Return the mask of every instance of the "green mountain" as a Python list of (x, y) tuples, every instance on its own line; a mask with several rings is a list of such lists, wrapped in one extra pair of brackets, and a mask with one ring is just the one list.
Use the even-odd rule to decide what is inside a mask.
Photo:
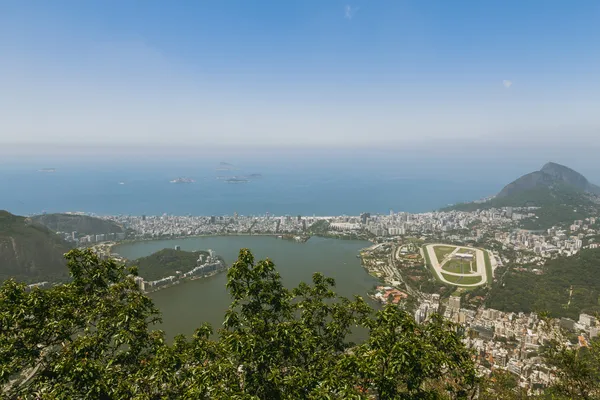
[(155, 280), (172, 275), (175, 275), (176, 271), (186, 272), (196, 267), (198, 259), (200, 255), (208, 256), (209, 252), (203, 251), (191, 252), (166, 248), (148, 256), (140, 258), (129, 263), (138, 267), (138, 274), (146, 280)]
[(70, 250), (71, 246), (57, 235), (45, 227), (33, 222), (31, 219), (14, 215), (6, 211), (0, 211), (0, 282), (11, 278), (30, 283), (44, 281), (53, 281), (62, 280), (68, 278), (68, 272), (63, 255)]
[(541, 170), (527, 174), (508, 184), (493, 198), (484, 202), (460, 203), (441, 209), (445, 211), (455, 210), (462, 211), (473, 211), (479, 209), (510, 207), (540, 207), (535, 212), (536, 218), (524, 220), (523, 227), (527, 229), (543, 229), (585, 218), (599, 211), (600, 187), (592, 184), (582, 175), (575, 171), (562, 165), (550, 162), (543, 166)]
[(43, 225), (55, 232), (71, 232), (76, 231), (81, 235), (120, 233), (125, 232), (125, 228), (114, 222), (84, 215), (68, 214), (62, 214), (58, 213), (52, 214), (37, 215), (31, 218), (35, 222)]
[(554, 317), (568, 317), (576, 319), (581, 312), (592, 314), (600, 312), (600, 249), (586, 249), (574, 256), (564, 257), (547, 261), (543, 267), (534, 267), (542, 270), (543, 274), (537, 275), (530, 271), (509, 270), (500, 282), (494, 284), (487, 302), (488, 307), (504, 311), (517, 312), (547, 311)]
[(553, 162), (549, 162), (543, 166), (541, 170), (532, 172), (521, 177), (505, 186), (498, 194), (495, 198), (504, 198), (523, 194), (521, 193), (539, 189), (551, 189), (557, 187), (566, 187), (576, 192), (588, 193), (596, 195), (600, 195), (600, 187), (592, 184), (581, 174), (565, 166)]

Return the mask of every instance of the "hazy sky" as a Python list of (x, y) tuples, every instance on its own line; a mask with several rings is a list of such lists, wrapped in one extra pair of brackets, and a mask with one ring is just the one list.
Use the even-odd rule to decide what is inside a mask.
[(140, 1), (118, 0), (54, 1), (0, 0), (0, 144), (27, 144), (180, 145), (335, 146), (403, 146), (430, 142), (434, 139), (455, 140), (476, 139), (478, 143), (541, 143), (559, 148), (561, 143), (595, 145), (600, 135), (600, 0), (433, 1), (330, 1), (316, 0), (286, 1)]

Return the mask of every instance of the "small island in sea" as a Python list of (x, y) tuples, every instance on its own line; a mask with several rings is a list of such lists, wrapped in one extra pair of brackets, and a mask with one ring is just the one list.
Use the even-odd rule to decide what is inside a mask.
[(41, 168), (43, 169), (39, 169), (38, 172), (48, 173), (52, 173), (56, 172), (56, 169), (54, 168)]
[(244, 178), (236, 177), (232, 177), (225, 180), (226, 183), (234, 184), (245, 183), (249, 182), (249, 180)]
[(196, 181), (192, 179), (185, 177), (178, 177), (178, 178), (171, 180), (170, 183), (180, 184), (193, 183)]
[(220, 162), (218, 167), (216, 169), (219, 171), (228, 171), (237, 169), (235, 167), (235, 166), (229, 163), (225, 162)]

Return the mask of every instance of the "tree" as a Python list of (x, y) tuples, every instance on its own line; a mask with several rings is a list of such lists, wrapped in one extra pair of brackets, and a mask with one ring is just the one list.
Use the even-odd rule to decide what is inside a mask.
[[(101, 260), (90, 250), (73, 250), (66, 255), (73, 280), (69, 283), (46, 290), (30, 289), (11, 280), (0, 287), (0, 383), (4, 396), (10, 398), (87, 399), (147, 399), (170, 398), (219, 399), (274, 399), (461, 398), (470, 394), (476, 383), (471, 355), (463, 346), (454, 325), (435, 316), (428, 324), (418, 325), (409, 314), (392, 305), (375, 312), (358, 296), (351, 300), (335, 296), (333, 279), (315, 273), (311, 284), (301, 284), (292, 291), (284, 287), (272, 261), (255, 261), (250, 250), (242, 249), (237, 260), (229, 270), (227, 287), (232, 297), (232, 304), (225, 316), (223, 327), (214, 339), (210, 325), (202, 325), (190, 339), (179, 335), (171, 344), (165, 342), (163, 333), (152, 328), (161, 317), (149, 298), (140, 292), (133, 278), (137, 272), (110, 260)], [(348, 336), (355, 327), (367, 328), (371, 334), (363, 344), (352, 343)]]
[(554, 341), (545, 348), (544, 356), (548, 364), (556, 368), (556, 374), (557, 380), (551, 388), (552, 392), (565, 398), (600, 399), (600, 340), (594, 340), (589, 347), (569, 346), (565, 346), (564, 342)]
[(0, 384), (5, 385), (5, 392), (9, 397), (21, 395), (35, 395), (45, 398), (114, 398), (115, 393), (123, 396), (134, 395), (136, 390), (126, 378), (136, 373), (143, 362), (154, 355), (164, 343), (162, 333), (149, 331), (149, 326), (161, 320), (157, 310), (149, 298), (139, 291), (133, 279), (127, 277), (128, 270), (112, 260), (101, 260), (91, 251), (71, 250), (66, 256), (72, 278), (71, 282), (45, 290), (36, 289), (28, 290), (25, 285), (9, 280), (2, 285), (0, 293)]
[(480, 389), (481, 399), (486, 400), (519, 400), (529, 398), (525, 390), (519, 387), (519, 382), (517, 377), (510, 372), (501, 370), (496, 370), (485, 380)]

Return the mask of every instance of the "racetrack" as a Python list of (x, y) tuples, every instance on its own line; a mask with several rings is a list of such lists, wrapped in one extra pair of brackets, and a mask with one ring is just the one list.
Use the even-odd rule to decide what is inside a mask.
[[(429, 244), (424, 246), (429, 258), (431, 265), (436, 273), (439, 280), (447, 284), (462, 287), (476, 287), (486, 284), (488, 279), (485, 263), (484, 251), (480, 249), (462, 246), (451, 246), (456, 248), (442, 260), (438, 260), (435, 250), (435, 246), (450, 246), (443, 244)], [(476, 267), (477, 265), (476, 271), (466, 274), (464, 274), (443, 270), (444, 264), (451, 260), (459, 250), (468, 250), (475, 253)], [(476, 283), (462, 284), (459, 282), (452, 282), (446, 279), (443, 275), (450, 275), (460, 277), (481, 277), (480, 281)]]

